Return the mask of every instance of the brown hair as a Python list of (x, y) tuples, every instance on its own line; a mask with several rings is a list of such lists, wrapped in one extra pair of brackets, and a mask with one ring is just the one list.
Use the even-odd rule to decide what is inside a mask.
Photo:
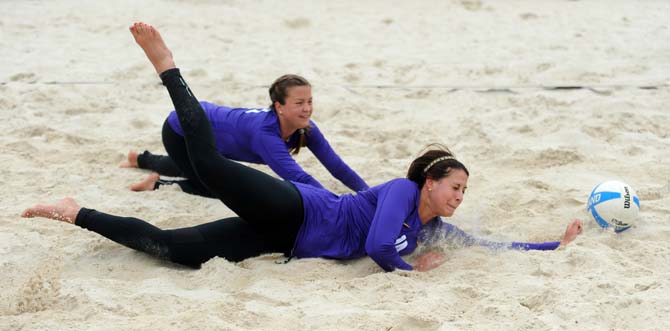
[[(455, 159), (453, 154), (446, 146), (439, 144), (431, 144), (424, 148), (425, 152), (411, 163), (407, 173), (407, 178), (417, 183), (420, 189), (422, 188), (427, 178), (438, 180), (449, 175), (452, 169), (462, 169), (469, 177), (469, 172), (465, 166), (459, 161)], [(442, 159), (438, 161), (439, 158), (443, 158)]]
[[(285, 104), (288, 93), (288, 89), (291, 87), (300, 86), (312, 86), (305, 78), (298, 75), (290, 74), (286, 74), (276, 79), (270, 87), (269, 90), (269, 94), (271, 101), (270, 109), (276, 112), (275, 106), (275, 102), (279, 102), (282, 106)], [(289, 152), (294, 155), (299, 153), (301, 147), (307, 146), (307, 141), (306, 136), (310, 129), (310, 126), (296, 131), (293, 135), (299, 135), (297, 139), (298, 139), (296, 146), (290, 149)]]

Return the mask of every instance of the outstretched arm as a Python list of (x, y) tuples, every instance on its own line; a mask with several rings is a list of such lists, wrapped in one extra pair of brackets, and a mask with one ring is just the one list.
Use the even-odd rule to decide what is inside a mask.
[(281, 138), (273, 135), (261, 133), (255, 140), (253, 148), (274, 172), (283, 179), (302, 183), (321, 188), (324, 188), (318, 181), (301, 168), (289, 153), (285, 145), (281, 140)]
[(332, 148), (319, 129), (313, 122), (311, 122), (312, 128), (309, 133), (308, 139), (307, 141), (308, 147), (317, 158), (332, 175), (349, 188), (356, 192), (368, 189), (369, 187), (366, 183), (354, 170), (350, 168)]
[(477, 238), (466, 233), (458, 227), (448, 223), (442, 223), (442, 230), (446, 238), (456, 240), (466, 246), (478, 245), (495, 249), (506, 248), (528, 250), (552, 250), (557, 248), (562, 245), (566, 245), (573, 241), (582, 231), (582, 221), (575, 219), (568, 226), (560, 241), (555, 241), (539, 243), (515, 242), (498, 242)]
[[(575, 239), (583, 230), (582, 220), (574, 219), (567, 227), (560, 241), (554, 242), (534, 243), (514, 242), (508, 243), (491, 241), (477, 238), (466, 233), (458, 227), (448, 223), (442, 223), (440, 229), (446, 238), (457, 241), (462, 244), (468, 246), (477, 245), (495, 249), (505, 248), (527, 250), (553, 250), (561, 246), (567, 245)], [(436, 267), (444, 263), (444, 256), (437, 252), (431, 251), (419, 256), (416, 260), (415, 269), (421, 271), (427, 271)]]

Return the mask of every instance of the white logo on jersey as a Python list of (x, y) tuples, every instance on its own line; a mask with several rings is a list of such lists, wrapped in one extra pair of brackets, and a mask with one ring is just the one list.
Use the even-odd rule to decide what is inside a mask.
[(395, 242), (395, 247), (398, 252), (402, 251), (404, 249), (408, 246), (406, 235), (402, 235), (402, 236), (398, 238)]
[(268, 112), (271, 110), (268, 108), (257, 108), (253, 109), (250, 109), (244, 112), (247, 113), (257, 113), (264, 112)]

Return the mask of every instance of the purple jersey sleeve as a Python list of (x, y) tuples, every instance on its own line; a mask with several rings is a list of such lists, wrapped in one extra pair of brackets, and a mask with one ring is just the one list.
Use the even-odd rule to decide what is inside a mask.
[(312, 152), (332, 175), (349, 188), (354, 191), (358, 192), (369, 188), (365, 181), (341, 159), (335, 152), (329, 144), (315, 123), (311, 122), (311, 129), (308, 136), (307, 146)]
[(459, 228), (451, 224), (445, 222), (441, 222), (438, 218), (436, 221), (441, 223), (440, 228), (442, 235), (446, 238), (457, 242), (465, 246), (470, 246), (477, 245), (487, 247), (493, 249), (508, 249), (531, 250), (555, 250), (560, 244), (560, 242), (529, 243), (521, 242), (496, 242), (477, 238), (466, 233)]
[(261, 133), (256, 138), (254, 142), (253, 148), (260, 156), (267, 165), (279, 176), (283, 179), (302, 183), (321, 188), (324, 188), (317, 180), (303, 170), (291, 156), (285, 144), (279, 136)]
[(403, 220), (414, 210), (415, 198), (407, 193), (416, 191), (416, 187), (408, 187), (407, 182), (396, 181), (379, 194), (375, 212), (365, 244), (366, 253), (382, 268), (387, 271), (392, 271), (396, 268), (406, 270), (413, 270), (412, 266), (406, 263), (400, 256), (395, 246), (395, 242), (401, 230)]

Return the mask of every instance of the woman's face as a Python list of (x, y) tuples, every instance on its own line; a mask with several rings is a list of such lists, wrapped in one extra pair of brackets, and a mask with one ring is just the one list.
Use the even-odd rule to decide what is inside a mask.
[(294, 86), (287, 89), (287, 95), (285, 98), (285, 104), (281, 105), (279, 102), (275, 102), (275, 108), (280, 119), (284, 124), (285, 126), (296, 129), (305, 128), (309, 126), (309, 122), (312, 112), (312, 101), (311, 86)]
[(427, 189), (428, 199), (428, 206), (432, 213), (440, 216), (447, 217), (452, 216), (463, 200), (464, 194), (467, 188), (468, 175), (461, 169), (451, 169), (448, 176), (437, 180), (427, 178), (425, 185)]

